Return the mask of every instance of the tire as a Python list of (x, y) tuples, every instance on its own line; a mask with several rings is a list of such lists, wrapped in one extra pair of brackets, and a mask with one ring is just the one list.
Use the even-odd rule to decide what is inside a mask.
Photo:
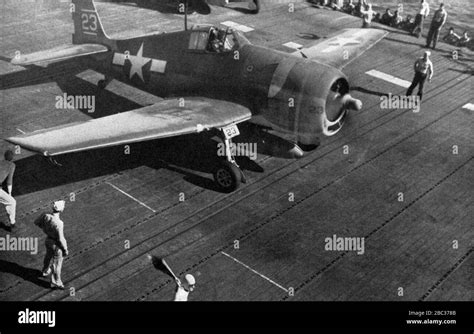
[(224, 192), (229, 193), (234, 191), (239, 188), (241, 181), (241, 172), (239, 168), (233, 164), (227, 161), (223, 161), (215, 170), (213, 176), (214, 176), (214, 180), (219, 189)]

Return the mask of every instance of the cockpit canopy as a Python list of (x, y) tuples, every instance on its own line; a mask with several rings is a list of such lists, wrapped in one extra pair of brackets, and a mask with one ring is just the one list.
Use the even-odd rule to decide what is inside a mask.
[(234, 31), (230, 28), (220, 28), (213, 26), (193, 26), (190, 37), (188, 49), (193, 50), (212, 52), (217, 53), (228, 52), (238, 48), (238, 39)]

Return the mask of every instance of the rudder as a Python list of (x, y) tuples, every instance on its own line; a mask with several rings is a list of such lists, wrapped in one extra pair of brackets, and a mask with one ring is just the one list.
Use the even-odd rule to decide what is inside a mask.
[(72, 6), (71, 10), (74, 23), (73, 44), (78, 44), (93, 43), (97, 44), (110, 45), (111, 41), (104, 31), (101, 21), (95, 6), (93, 0), (72, 0)]

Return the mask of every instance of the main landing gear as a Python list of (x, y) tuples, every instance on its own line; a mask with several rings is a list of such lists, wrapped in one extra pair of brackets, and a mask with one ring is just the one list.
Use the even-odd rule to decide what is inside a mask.
[(112, 80), (112, 78), (105, 77), (105, 78), (98, 81), (97, 83), (97, 87), (99, 91), (103, 91)]
[(213, 175), (217, 186), (224, 192), (229, 193), (238, 189), (241, 183), (246, 183), (245, 175), (236, 162), (232, 153), (232, 137), (233, 137), (239, 134), (238, 129), (236, 125), (231, 125), (231, 126), (224, 128), (219, 131), (219, 137), (224, 145), (225, 155), (225, 159), (222, 160), (214, 171)]

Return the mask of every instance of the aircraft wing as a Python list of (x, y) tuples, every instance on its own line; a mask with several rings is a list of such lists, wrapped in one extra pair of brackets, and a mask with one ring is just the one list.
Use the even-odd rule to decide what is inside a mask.
[(7, 138), (6, 140), (32, 151), (40, 153), (46, 156), (53, 156), (68, 153), (143, 141), (194, 133), (213, 128), (220, 128), (228, 125), (245, 121), (251, 118), (250, 110), (240, 105), (224, 101), (201, 98), (190, 98), (184, 100), (185, 106), (180, 108), (178, 99), (160, 101), (153, 105), (113, 115), (87, 121), (68, 124), (14, 137)]
[(386, 31), (378, 29), (344, 29), (342, 32), (334, 36), (303, 48), (291, 54), (297, 56), (307, 58), (341, 69), (374, 45), (384, 37), (387, 33)]
[(60, 61), (76, 57), (106, 52), (108, 51), (108, 47), (98, 44), (82, 44), (78, 45), (70, 45), (58, 47), (51, 49), (23, 55), (21, 53), (18, 57), (14, 57), (11, 61), (12, 64), (17, 65), (27, 65), (35, 63), (52, 62)]

